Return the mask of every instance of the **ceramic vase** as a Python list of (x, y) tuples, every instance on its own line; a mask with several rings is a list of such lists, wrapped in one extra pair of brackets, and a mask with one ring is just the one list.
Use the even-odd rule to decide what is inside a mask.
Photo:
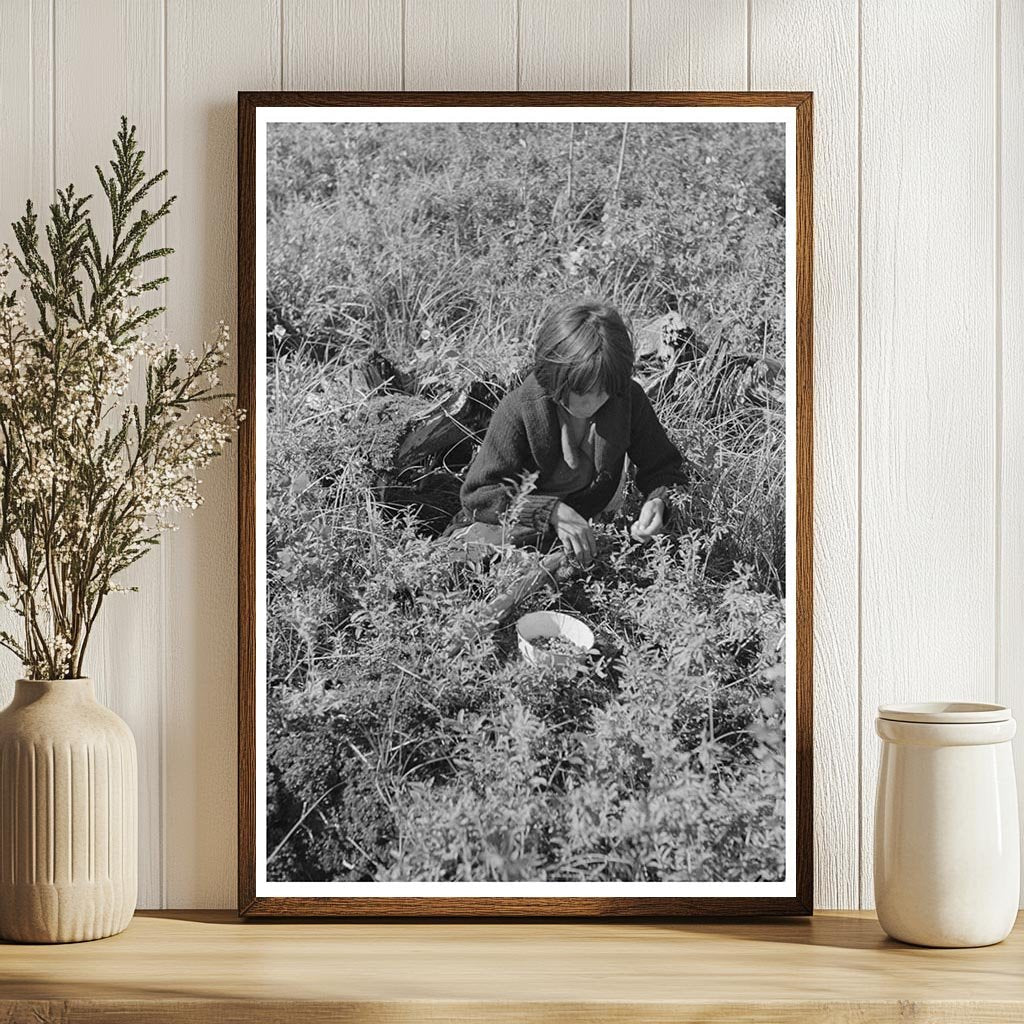
[(874, 859), (874, 894), (879, 923), (891, 937), (907, 943), (933, 947), (968, 947), (994, 944), (1005, 938), (1013, 927), (1019, 903), (1019, 842), (1017, 798), (1011, 744), (1017, 726), (1006, 707), (993, 704), (933, 703), (880, 706), (875, 728), (883, 743), (875, 812)]
[(0, 713), (0, 938), (22, 942), (53, 943), (98, 939), (122, 931), (131, 920), (137, 896), (137, 764), (135, 743), (130, 729), (119, 717), (96, 701), (91, 678), (48, 680), (17, 679), (13, 702)]

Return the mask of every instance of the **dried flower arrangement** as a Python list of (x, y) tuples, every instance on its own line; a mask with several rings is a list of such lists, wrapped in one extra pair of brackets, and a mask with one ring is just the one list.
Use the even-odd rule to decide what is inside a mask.
[[(169, 248), (143, 249), (147, 233), (169, 210), (176, 196), (169, 197), (153, 211), (135, 208), (168, 171), (146, 178), (133, 127), (122, 116), (109, 177), (95, 167), (110, 209), (113, 236), (108, 249), (100, 244), (86, 205), (92, 195), (76, 196), (73, 184), (58, 192), (45, 233), (50, 259), (42, 254), (31, 200), (13, 228), (22, 255), (0, 246), (0, 557), (4, 571), (0, 599), (24, 621), (21, 638), (0, 629), (0, 643), (20, 658), (30, 679), (80, 678), (89, 637), (106, 594), (124, 589), (112, 580), (159, 541), (160, 531), (178, 528), (168, 515), (199, 506), (197, 472), (221, 452), (246, 413), (236, 407), (233, 392), (216, 392), (219, 368), (227, 362), (228, 327), (221, 321), (217, 340), (183, 356), (177, 344), (147, 339), (146, 325), (166, 307), (141, 308), (136, 298), (168, 281), (167, 276), (143, 282), (143, 264), (174, 252)], [(135, 404), (128, 394), (138, 359), (145, 358), (145, 403)], [(21, 293), (26, 287), (34, 300), (39, 322), (31, 326)], [(216, 414), (188, 413), (194, 404), (221, 400)], [(15, 267), (24, 280), (15, 288), (7, 280)]]

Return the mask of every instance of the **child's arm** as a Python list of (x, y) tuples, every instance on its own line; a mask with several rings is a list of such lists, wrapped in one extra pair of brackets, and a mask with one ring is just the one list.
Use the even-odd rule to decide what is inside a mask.
[(636, 484), (644, 498), (643, 508), (631, 531), (634, 539), (645, 542), (663, 530), (670, 511), (666, 495), (671, 485), (688, 483), (689, 477), (682, 455), (666, 434), (647, 396), (640, 385), (633, 381), (632, 393), (631, 436), (628, 456), (637, 467)]
[(674, 484), (688, 484), (689, 478), (682, 455), (668, 437), (642, 387), (635, 380), (631, 385), (631, 434), (628, 452), (630, 459), (637, 468), (636, 485), (645, 499), (652, 497), (656, 489), (666, 488)]
[[(460, 491), (460, 499), (463, 507), (473, 520), (496, 524), (511, 502), (514, 486), (510, 481), (518, 481), (531, 459), (525, 425), (509, 394), (497, 405), (480, 448), (470, 467)], [(553, 496), (530, 494), (518, 503), (519, 512), (514, 525), (528, 528), (542, 535), (549, 529), (551, 516), (558, 499)]]

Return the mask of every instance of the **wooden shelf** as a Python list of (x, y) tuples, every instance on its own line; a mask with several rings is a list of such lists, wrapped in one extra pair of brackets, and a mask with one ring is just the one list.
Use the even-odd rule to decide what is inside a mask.
[(59, 946), (0, 945), (0, 1020), (5, 1024), (39, 1023), (86, 1024), (101, 1021), (239, 1024), (250, 1021), (393, 1022), (481, 1021), (509, 1024), (568, 1022), (804, 1022), (1005, 1022), (1024, 1020), (1024, 918), (1004, 943), (979, 949), (929, 950), (889, 941), (869, 912), (822, 912), (808, 919), (618, 923), (240, 922), (232, 911), (139, 913), (125, 934), (97, 942)]

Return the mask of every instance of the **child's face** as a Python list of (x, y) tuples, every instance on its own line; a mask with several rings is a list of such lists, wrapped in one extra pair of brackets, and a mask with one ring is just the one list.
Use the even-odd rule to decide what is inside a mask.
[(594, 415), (608, 399), (608, 393), (602, 390), (595, 390), (583, 393), (569, 392), (567, 397), (561, 404), (571, 415), (581, 418), (588, 418)]

